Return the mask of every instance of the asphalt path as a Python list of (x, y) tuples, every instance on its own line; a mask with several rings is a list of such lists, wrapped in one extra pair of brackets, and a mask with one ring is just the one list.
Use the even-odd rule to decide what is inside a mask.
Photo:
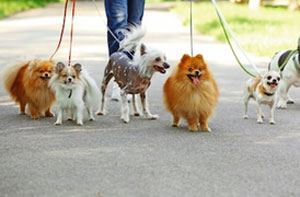
[[(299, 129), (300, 91), (293, 87), (290, 92), (296, 103), (288, 106), (288, 110), (275, 110), (276, 125), (268, 125), (268, 108), (263, 109), (267, 116), (264, 124), (257, 124), (254, 101), (249, 105), (249, 120), (243, 120), (243, 110), (242, 91), (248, 76), (238, 67), (227, 45), (219, 43), (210, 37), (199, 35), (194, 36), (194, 53), (202, 53), (214, 74), (220, 90), (220, 98), (214, 117), (210, 120), (211, 133), (197, 132), (189, 132), (185, 120), (179, 128), (171, 128), (171, 115), (165, 111), (162, 100), (162, 87), (166, 79), (183, 54), (190, 52), (188, 27), (183, 27), (179, 19), (168, 8), (169, 4), (148, 4), (145, 11), (144, 24), (147, 28), (146, 45), (160, 49), (165, 52), (172, 67), (165, 75), (155, 74), (148, 92), (150, 110), (161, 117), (157, 120), (147, 120), (142, 117), (131, 117), (131, 121), (126, 125), (120, 121), (120, 103), (109, 101), (107, 107), (108, 115), (96, 117), (96, 121), (90, 122), (85, 112), (84, 126), (78, 126), (73, 122), (64, 121), (62, 126), (54, 126), (55, 118), (47, 118), (43, 117), (39, 120), (31, 120), (28, 116), (18, 115), (19, 110), (1, 86), (0, 91), (0, 196), (89, 196), (102, 197), (127, 196), (131, 197), (204, 196), (300, 196), (300, 134)], [(39, 8), (20, 13), (0, 21), (0, 67), (22, 58), (49, 58), (57, 44), (62, 18), (63, 4), (52, 4), (44, 8)], [(104, 24), (105, 19), (100, 17), (90, 1), (77, 4), (73, 52), (73, 62), (81, 62), (100, 86), (107, 58), (106, 33)], [(65, 39), (55, 59), (66, 62), (68, 58), (69, 22), (68, 18)], [(262, 72), (266, 71), (269, 59), (251, 56)], [(108, 97), (111, 92), (111, 84), (108, 90)], [(103, 13), (103, 6), (99, 2), (99, 6)]]

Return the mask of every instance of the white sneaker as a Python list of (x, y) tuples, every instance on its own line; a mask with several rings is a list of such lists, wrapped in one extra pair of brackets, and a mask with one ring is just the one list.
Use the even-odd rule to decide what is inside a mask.
[(115, 81), (113, 84), (113, 88), (111, 98), (113, 101), (117, 101), (121, 100), (120, 91), (120, 89), (117, 83)]
[[(116, 82), (114, 82), (113, 87), (111, 98), (111, 100), (116, 101), (117, 101), (117, 102), (121, 100), (120, 89), (120, 88)], [(127, 96), (127, 101), (130, 102), (131, 102), (132, 98), (132, 96), (133, 95), (129, 94)]]

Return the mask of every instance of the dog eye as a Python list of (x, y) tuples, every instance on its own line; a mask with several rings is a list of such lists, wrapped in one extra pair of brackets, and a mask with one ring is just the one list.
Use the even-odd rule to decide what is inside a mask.
[(193, 70), (193, 68), (191, 67), (187, 69), (189, 70), (187, 71), (192, 72)]
[(200, 68), (197, 70), (202, 71), (202, 69)]
[(42, 73), (45, 71), (43, 70), (38, 71), (41, 73)]
[(71, 76), (74, 78), (77, 76), (73, 75)]
[(162, 60), (160, 59), (162, 58), (158, 57), (154, 60), (158, 62)]
[(272, 79), (272, 76), (268, 76), (267, 79), (270, 80)]
[(51, 73), (53, 71), (49, 70), (48, 72)]
[(69, 75), (65, 74), (64, 73), (63, 77), (67, 77)]
[(280, 78), (278, 76), (277, 80), (280, 81)]

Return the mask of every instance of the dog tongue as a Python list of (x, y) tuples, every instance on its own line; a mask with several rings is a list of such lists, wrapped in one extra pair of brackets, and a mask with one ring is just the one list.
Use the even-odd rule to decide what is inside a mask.
[(193, 77), (193, 82), (196, 86), (199, 82), (199, 79), (197, 77)]
[(277, 87), (275, 86), (277, 85), (273, 83), (269, 85), (271, 86), (271, 88)]

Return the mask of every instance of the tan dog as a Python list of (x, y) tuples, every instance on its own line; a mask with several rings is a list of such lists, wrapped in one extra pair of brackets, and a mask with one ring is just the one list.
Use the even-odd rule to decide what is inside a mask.
[(21, 62), (8, 66), (3, 73), (3, 77), (4, 85), (7, 91), (10, 95), (13, 100), (20, 105), (20, 113), (25, 115), (25, 109), (26, 105), (28, 105), (30, 113), (32, 119), (38, 119), (42, 113), (45, 113), (45, 116), (52, 117), (51, 106), (55, 103), (55, 98), (54, 94), (48, 86), (48, 81), (52, 76), (55, 70), (55, 62), (45, 60), (35, 59), (30, 61), (25, 62)]
[(187, 120), (188, 126), (189, 131), (197, 131), (199, 122), (202, 131), (212, 131), (208, 126), (208, 121), (211, 116), (218, 101), (218, 88), (216, 83), (210, 71), (201, 54), (194, 57), (190, 57), (189, 55), (185, 54), (182, 58), (176, 69), (173, 72), (164, 85), (163, 91), (164, 95), (164, 102), (167, 109), (173, 116), (173, 121), (172, 126), (177, 127), (180, 123), (180, 118), (182, 117)]
[(274, 71), (269, 71), (269, 72), (265, 74), (263, 78), (260, 77), (254, 78), (249, 79), (244, 90), (244, 98), (245, 110), (244, 119), (248, 118), (247, 112), (248, 114), (248, 105), (250, 98), (252, 98), (256, 101), (257, 107), (257, 123), (263, 123), (263, 115), (261, 107), (262, 104), (266, 104), (270, 106), (270, 124), (275, 124), (274, 115), (275, 106), (276, 98), (276, 92), (280, 80), (280, 76), (278, 72)]

